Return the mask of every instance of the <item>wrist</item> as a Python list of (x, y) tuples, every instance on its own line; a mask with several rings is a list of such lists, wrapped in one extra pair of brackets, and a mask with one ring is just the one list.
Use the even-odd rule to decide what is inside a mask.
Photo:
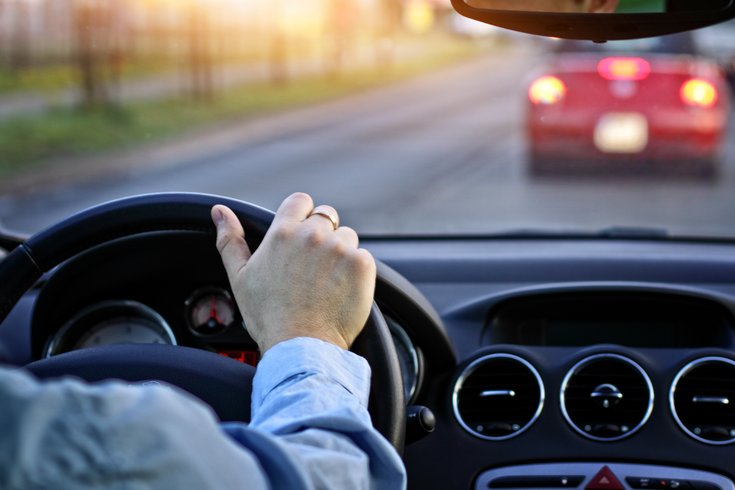
[(268, 351), (280, 343), (299, 338), (307, 338), (319, 340), (336, 346), (344, 350), (349, 350), (350, 345), (342, 335), (338, 334), (327, 334), (308, 332), (293, 332), (288, 334), (282, 335), (272, 339), (269, 339), (263, 342), (258, 342), (261, 355), (263, 355)]

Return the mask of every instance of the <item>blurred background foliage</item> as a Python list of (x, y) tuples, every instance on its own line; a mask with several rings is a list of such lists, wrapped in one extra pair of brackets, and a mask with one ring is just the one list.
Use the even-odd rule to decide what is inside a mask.
[(28, 162), (142, 142), (198, 124), (316, 101), (406, 77), (475, 53), (489, 26), (462, 26), (446, 0), (0, 0), (0, 172)]
[(184, 86), (194, 97), (210, 97), (217, 89), (218, 71), (226, 66), (267, 63), (271, 80), (276, 83), (286, 82), (293, 68), (288, 63), (309, 61), (320, 64), (325, 73), (336, 73), (356, 60), (372, 56), (374, 64), (390, 64), (392, 52), (405, 35), (424, 35), (446, 29), (451, 9), (448, 0), (267, 0), (0, 0), (0, 92), (32, 89), (53, 90), (79, 84), (86, 104), (97, 105), (113, 99), (115, 86), (121, 79), (170, 71), (181, 72)]

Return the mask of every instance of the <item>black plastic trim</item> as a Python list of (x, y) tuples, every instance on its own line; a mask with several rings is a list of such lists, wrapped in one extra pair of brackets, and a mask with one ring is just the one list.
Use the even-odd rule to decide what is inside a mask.
[[(598, 42), (656, 36), (700, 28), (728, 20), (735, 17), (735, 5), (731, 2), (724, 10), (713, 12), (675, 12), (643, 14), (616, 14), (612, 15), (592, 14), (567, 14), (544, 12), (498, 11), (471, 7), (462, 0), (452, 0), (452, 4), (456, 11), (466, 17), (486, 23), (516, 31), (545, 36), (571, 39), (590, 40)], [(704, 0), (691, 0), (698, 3)]]

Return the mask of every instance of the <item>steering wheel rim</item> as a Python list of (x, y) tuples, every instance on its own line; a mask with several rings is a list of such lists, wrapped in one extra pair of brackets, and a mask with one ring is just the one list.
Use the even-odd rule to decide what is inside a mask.
[[(260, 245), (274, 217), (273, 212), (246, 202), (214, 195), (186, 193), (159, 193), (132, 197), (106, 203), (78, 213), (34, 235), (10, 253), (0, 264), (0, 325), (27, 290), (45, 273), (67, 260), (93, 247), (121, 238), (155, 231), (197, 231), (211, 236), (213, 245), (216, 232), (210, 217), (211, 206), (223, 204), (231, 208), (243, 224), (248, 244), (253, 251)], [(201, 350), (171, 347), (167, 350), (149, 346), (109, 346), (104, 348), (77, 351), (32, 363), (25, 367), (41, 378), (73, 374), (93, 382), (110, 377), (125, 379), (124, 373), (115, 374), (134, 359), (142, 369), (130, 381), (142, 381), (149, 369), (159, 373), (146, 377), (151, 380), (158, 379), (167, 365), (189, 366), (189, 376), (204, 365), (215, 366), (217, 370), (205, 370), (208, 381), (231, 390), (239, 390), (233, 398), (248, 403), (241, 420), (249, 419), (249, 403), (253, 370), (234, 361)], [(388, 327), (377, 306), (373, 305), (366, 327), (351, 349), (366, 358), (371, 365), (373, 373), (370, 396), (370, 412), (375, 426), (399, 451), (403, 448), (405, 425), (405, 402), (399, 363)], [(188, 378), (179, 370), (168, 381), (200, 397), (196, 388), (182, 386)], [(152, 355), (135, 356), (146, 351)], [(105, 369), (89, 370), (104, 365)]]

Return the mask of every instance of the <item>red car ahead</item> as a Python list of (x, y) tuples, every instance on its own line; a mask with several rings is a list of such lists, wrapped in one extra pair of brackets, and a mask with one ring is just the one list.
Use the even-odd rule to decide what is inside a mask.
[(527, 129), (529, 137), (529, 161), (531, 172), (537, 174), (572, 169), (612, 168), (636, 171), (646, 168), (714, 174), (729, 115), (729, 90), (724, 73), (714, 61), (697, 55), (691, 33), (670, 36), (602, 44), (573, 41), (559, 41), (557, 47), (558, 55), (546, 70), (538, 75), (528, 87)]

